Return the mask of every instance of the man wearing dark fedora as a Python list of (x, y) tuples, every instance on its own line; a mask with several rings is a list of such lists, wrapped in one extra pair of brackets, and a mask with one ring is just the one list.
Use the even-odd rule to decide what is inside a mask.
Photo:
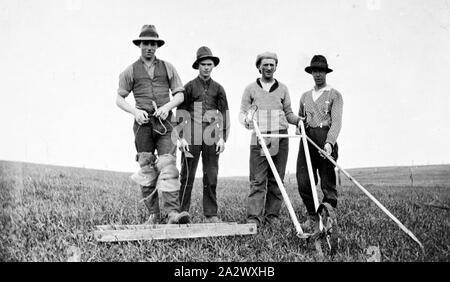
[(206, 222), (215, 223), (222, 221), (218, 218), (217, 189), (219, 155), (224, 151), (229, 131), (228, 103), (224, 88), (211, 78), (212, 70), (219, 64), (220, 59), (212, 54), (210, 48), (203, 46), (197, 50), (197, 57), (191, 68), (198, 70), (198, 76), (185, 85), (185, 100), (177, 109), (177, 118), (182, 117), (182, 128), (180, 143), (180, 147), (182, 151), (180, 184), (180, 202), (182, 211), (189, 211), (191, 200), (191, 194), (198, 164), (201, 153), (202, 158), (203, 178), (203, 211)]
[[(300, 105), (299, 116), (304, 117), (306, 125), (306, 134), (331, 157), (336, 161), (338, 157), (338, 148), (337, 139), (341, 130), (342, 123), (343, 101), (342, 95), (334, 88), (327, 84), (325, 76), (333, 70), (328, 67), (327, 59), (322, 55), (314, 55), (309, 66), (305, 68), (306, 72), (312, 75), (315, 85), (312, 89), (306, 92), (301, 96)], [(318, 182), (318, 174), (320, 178), (320, 185), (324, 196), (322, 203), (330, 212), (337, 207), (338, 199), (334, 166), (329, 160), (322, 156), (312, 145), (308, 143), (309, 152), (316, 186)], [(319, 226), (318, 217), (315, 210), (306, 160), (302, 141), (300, 145), (298, 154), (296, 175), (299, 193), (306, 208), (308, 213), (307, 219), (301, 226), (308, 232), (313, 232), (317, 231)]]
[[(261, 75), (253, 82), (246, 87), (242, 96), (239, 118), (240, 122), (248, 129), (254, 129), (253, 118), (255, 118), (261, 132), (269, 134), (288, 134), (289, 123), (298, 126), (300, 118), (292, 112), (290, 96), (287, 86), (275, 79), (274, 74), (278, 65), (278, 56), (272, 52), (264, 52), (256, 57), (256, 67)], [(250, 170), (250, 188), (247, 205), (247, 222), (259, 225), (264, 224), (275, 226), (279, 225), (279, 217), (283, 199), (275, 177), (270, 168), (269, 163), (256, 137), (256, 132), (252, 132), (250, 148), (250, 158), (249, 162)], [(270, 138), (266, 143), (269, 147), (270, 154), (281, 179), (283, 181), (288, 158), (289, 142), (288, 138)]]
[[(140, 185), (144, 203), (150, 214), (147, 224), (157, 224), (167, 217), (167, 223), (171, 224), (189, 222), (189, 215), (186, 211), (180, 213), (178, 197), (179, 193), (179, 173), (176, 167), (176, 144), (171, 140), (172, 126), (172, 109), (182, 103), (184, 99), (182, 83), (174, 67), (169, 62), (158, 59), (155, 55), (157, 49), (165, 44), (164, 40), (160, 39), (155, 27), (151, 25), (143, 25), (138, 39), (133, 40), (133, 44), (140, 48), (141, 52), (140, 58), (128, 67), (119, 75), (119, 85), (116, 103), (118, 107), (134, 116), (134, 122), (133, 129), (135, 137), (135, 146), (137, 151), (136, 160), (140, 166), (140, 171), (132, 175), (132, 179)], [(135, 107), (131, 106), (125, 99), (133, 91), (135, 102)], [(163, 217), (160, 213), (159, 198), (161, 198)], [(174, 96), (171, 100), (169, 95)]]

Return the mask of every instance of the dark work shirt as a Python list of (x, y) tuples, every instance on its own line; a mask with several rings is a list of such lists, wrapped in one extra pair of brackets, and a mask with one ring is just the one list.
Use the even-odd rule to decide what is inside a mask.
[(188, 82), (184, 87), (185, 90), (183, 103), (178, 106), (178, 110), (184, 110), (189, 112), (191, 124), (201, 125), (202, 127), (216, 123), (219, 125), (219, 136), (223, 138), (226, 142), (229, 132), (229, 127), (230, 123), (229, 121), (228, 104), (224, 88), (218, 83), (211, 78), (206, 81), (198, 77)]

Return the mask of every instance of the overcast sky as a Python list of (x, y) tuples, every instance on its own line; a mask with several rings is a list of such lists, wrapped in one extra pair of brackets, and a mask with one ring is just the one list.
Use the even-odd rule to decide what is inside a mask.
[[(294, 112), (298, 112), (300, 95), (313, 87), (313, 79), (304, 70), (313, 55), (324, 54), (334, 72), (327, 76), (327, 82), (342, 93), (344, 101), (343, 126), (338, 141), (340, 149), (338, 162), (345, 168), (400, 165), (418, 165), (450, 163), (450, 78), (450, 1), (440, 0), (425, 1), (411, 0), (327, 0), (317, 1), (289, 0), (278, 1), (258, 0), (134, 1), (39, 0), (0, 0), (0, 50), (2, 97), (0, 108), (0, 159), (133, 172), (138, 166), (134, 159), (135, 151), (132, 130), (133, 117), (119, 109), (115, 104), (119, 74), (139, 57), (141, 51), (130, 42), (137, 37), (143, 24), (154, 24), (166, 44), (157, 50), (156, 56), (173, 63), (184, 84), (199, 74), (191, 67), (199, 47), (205, 45), (222, 60), (211, 76), (226, 89), (231, 113), (231, 133), (220, 161), (219, 176), (248, 175), (248, 168), (250, 131), (243, 128), (237, 120), (243, 89), (259, 76), (254, 62), (258, 53), (270, 51), (278, 53), (279, 63), (275, 77), (289, 87)], [(294, 172), (299, 140), (291, 140), (287, 172)], [(127, 101), (133, 103), (131, 94)]]

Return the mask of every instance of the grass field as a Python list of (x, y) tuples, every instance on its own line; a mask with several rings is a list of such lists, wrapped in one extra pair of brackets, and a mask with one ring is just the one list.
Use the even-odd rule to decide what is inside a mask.
[[(342, 184), (339, 188), (340, 201), (337, 213), (340, 231), (339, 236), (339, 245), (336, 255), (330, 256), (325, 250), (324, 255), (318, 254), (313, 245), (296, 237), (294, 227), (288, 215), (286, 207), (282, 207), (281, 226), (259, 228), (256, 235), (208, 238), (108, 243), (98, 243), (93, 236), (94, 226), (106, 224), (140, 224), (146, 220), (147, 213), (140, 199), (139, 188), (130, 181), (128, 173), (104, 171), (13, 162), (0, 161), (0, 261), (67, 261), (75, 249), (82, 261), (184, 261), (247, 262), (347, 261), (366, 261), (370, 258), (366, 251), (371, 245), (381, 250), (381, 261), (450, 261), (450, 220), (448, 208), (450, 204), (450, 165), (410, 167), (394, 167), (347, 170), (356, 179), (421, 240), (425, 248), (423, 253), (416, 243), (408, 236), (354, 185), (342, 176)], [(218, 188), (219, 214), (223, 221), (245, 223), (245, 205), (248, 188), (247, 177), (220, 178)], [(294, 176), (289, 174), (285, 180), (286, 188), (300, 221), (305, 220), (305, 209), (299, 197)], [(194, 189), (191, 210), (193, 222), (202, 222), (201, 189), (201, 180), (197, 179)]]

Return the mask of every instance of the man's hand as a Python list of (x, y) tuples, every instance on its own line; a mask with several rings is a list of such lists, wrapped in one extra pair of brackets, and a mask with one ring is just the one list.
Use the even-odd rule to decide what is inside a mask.
[(148, 113), (146, 111), (138, 109), (135, 109), (135, 113), (134, 114), (136, 122), (140, 125), (144, 124), (149, 122)]
[(306, 117), (299, 116), (300, 120), (299, 118), (299, 121), (297, 125), (297, 128), (301, 127), (301, 122), (304, 122), (306, 119)]
[(160, 117), (163, 121), (164, 120), (168, 117), (170, 111), (171, 110), (167, 108), (165, 104), (164, 106), (162, 106), (155, 111), (153, 115), (156, 117)]
[(181, 138), (180, 141), (179, 149), (183, 152), (189, 152), (189, 146), (187, 140), (185, 138)]
[(332, 145), (330, 143), (326, 143), (324, 146), (325, 153), (329, 156), (331, 155), (332, 151)]
[(216, 146), (216, 153), (217, 155), (223, 152), (225, 148), (225, 143), (223, 138), (220, 138), (217, 143)]
[(251, 115), (248, 115), (246, 116), (244, 121), (245, 125), (246, 128), (252, 130), (250, 129), (254, 129), (253, 120)]
[(306, 119), (306, 117), (299, 116), (299, 118), (300, 118), (296, 128), (296, 133), (294, 134), (299, 135), (301, 135), (301, 131), (300, 130), (301, 126), (301, 122), (304, 122)]
[(246, 129), (253, 130), (254, 128), (253, 122), (248, 122), (250, 123), (246, 122), (245, 121), (245, 125)]

